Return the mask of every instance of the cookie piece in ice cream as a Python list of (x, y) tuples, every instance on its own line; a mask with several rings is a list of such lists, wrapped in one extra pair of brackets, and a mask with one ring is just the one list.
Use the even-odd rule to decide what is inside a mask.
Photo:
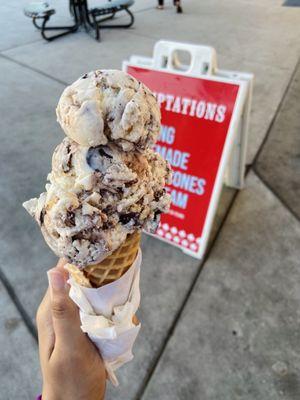
[(113, 142), (125, 151), (136, 150), (143, 151), (153, 145), (158, 136), (160, 128), (160, 110), (155, 98), (151, 91), (143, 84), (124, 72), (116, 70), (96, 70), (83, 76), (65, 89), (62, 94), (57, 107), (57, 119), (66, 135), (82, 146), (92, 146), (105, 145), (109, 141)]
[(157, 153), (150, 149), (143, 153), (124, 152), (117, 146), (113, 144), (94, 147), (83, 147), (66, 137), (61, 144), (55, 150), (52, 161), (52, 171), (48, 177), (50, 183), (46, 185), (46, 192), (41, 194), (40, 199), (33, 199), (23, 205), (35, 217), (49, 246), (58, 256), (67, 258), (71, 263), (81, 267), (99, 262), (123, 243), (126, 238), (127, 234), (143, 229), (154, 232), (158, 225), (161, 213), (168, 210), (170, 203), (170, 197), (164, 188), (165, 184), (170, 182), (171, 172), (168, 163)]

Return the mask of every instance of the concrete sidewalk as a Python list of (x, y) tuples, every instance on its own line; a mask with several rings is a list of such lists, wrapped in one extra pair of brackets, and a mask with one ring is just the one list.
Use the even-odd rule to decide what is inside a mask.
[[(35, 312), (47, 285), (46, 270), (55, 263), (55, 257), (44, 243), (38, 228), (22, 208), (21, 202), (43, 191), (52, 151), (63, 135), (55, 119), (55, 107), (63, 87), (87, 71), (98, 68), (120, 68), (123, 60), (134, 54), (150, 56), (155, 42), (160, 38), (211, 45), (216, 48), (220, 67), (252, 72), (256, 75), (249, 142), (247, 184), (245, 190), (240, 193), (224, 188), (207, 258), (201, 263), (183, 254), (178, 250), (148, 237), (143, 238), (142, 305), (138, 316), (144, 325), (135, 347), (135, 359), (119, 371), (120, 385), (118, 389), (109, 387), (107, 399), (133, 400), (176, 399), (226, 400), (239, 399), (298, 399), (300, 395), (299, 315), (300, 287), (300, 226), (299, 219), (300, 165), (299, 158), (300, 68), (297, 64), (300, 53), (300, 8), (282, 7), (282, 2), (275, 0), (234, 0), (229, 2), (188, 0), (183, 1), (184, 15), (176, 15), (170, 1), (164, 11), (154, 10), (155, 0), (136, 0), (136, 23), (132, 29), (123, 31), (104, 30), (101, 44), (82, 32), (46, 44), (22, 13), (22, 7), (28, 1), (12, 0), (0, 6), (0, 18), (3, 33), (0, 38), (1, 160), (0, 192), (2, 229), (0, 233), (1, 247), (0, 288), (1, 314), (0, 344), (3, 350), (0, 362), (0, 398), (4, 400), (18, 398), (31, 400), (41, 389), (35, 331)], [(70, 21), (65, 0), (51, 0), (57, 11), (57, 21)]]

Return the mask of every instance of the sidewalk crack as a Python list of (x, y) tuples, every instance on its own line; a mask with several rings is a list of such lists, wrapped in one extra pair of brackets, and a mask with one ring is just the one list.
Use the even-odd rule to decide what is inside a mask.
[(54, 77), (40, 70), (30, 66), (22, 62), (16, 60), (4, 54), (0, 53), (0, 58), (6, 59), (6, 60), (16, 64), (20, 66), (30, 70), (42, 76), (52, 80), (56, 82), (65, 86), (69, 84), (68, 83)]
[(37, 332), (36, 328), (32, 321), (32, 320), (23, 306), (21, 302), (17, 296), (13, 287), (0, 267), (0, 280), (5, 288), (10, 298), (19, 312), (29, 332), (34, 338), (37, 342), (38, 339)]

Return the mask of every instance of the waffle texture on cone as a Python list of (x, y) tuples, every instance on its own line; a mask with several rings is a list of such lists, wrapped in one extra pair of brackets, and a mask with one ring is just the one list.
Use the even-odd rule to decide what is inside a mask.
[(92, 286), (89, 280), (85, 275), (84, 272), (74, 265), (72, 264), (67, 263), (64, 267), (69, 273), (69, 275), (73, 278), (75, 282), (81, 286), (91, 288)]
[(75, 266), (67, 263), (66, 268), (75, 281), (82, 286), (89, 287), (100, 287), (119, 279), (122, 275), (126, 273), (133, 263), (135, 261), (140, 244), (141, 236), (141, 232), (135, 232), (134, 234), (128, 235), (124, 243), (110, 255), (99, 263), (94, 265), (90, 265), (81, 270), (80, 270)]

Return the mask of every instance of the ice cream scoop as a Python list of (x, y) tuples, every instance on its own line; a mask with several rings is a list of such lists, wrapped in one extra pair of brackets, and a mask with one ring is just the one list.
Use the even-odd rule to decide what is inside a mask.
[(160, 213), (167, 211), (170, 203), (170, 198), (164, 187), (170, 181), (171, 172), (167, 162), (157, 153), (150, 149), (141, 152), (124, 152), (116, 145), (112, 143), (94, 147), (85, 147), (66, 137), (61, 144), (55, 150), (52, 161), (52, 172), (48, 175), (49, 182), (46, 186), (46, 192), (41, 194), (40, 199), (33, 199), (23, 204), (25, 208), (33, 215), (40, 225), (43, 234), (48, 244), (58, 256), (65, 257), (74, 264), (82, 268), (87, 265), (94, 264), (100, 261), (122, 244), (128, 234), (143, 229), (154, 232), (159, 222)]
[(142, 151), (152, 146), (158, 137), (160, 126), (160, 110), (152, 92), (143, 84), (124, 72), (116, 70), (98, 70), (86, 74), (65, 89), (61, 96), (57, 108), (57, 119), (66, 135), (82, 146), (93, 146), (104, 145), (111, 141), (125, 151), (135, 150)]

